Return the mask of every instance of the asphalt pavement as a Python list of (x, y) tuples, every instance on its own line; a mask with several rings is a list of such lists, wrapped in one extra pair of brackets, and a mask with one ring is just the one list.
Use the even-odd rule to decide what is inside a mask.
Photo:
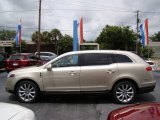
[[(21, 105), (33, 110), (35, 112), (36, 118), (38, 120), (106, 120), (109, 113), (111, 111), (124, 106), (127, 106), (125, 105), (114, 104), (110, 96), (102, 95), (95, 96), (91, 95), (46, 95), (44, 96), (36, 103), (27, 104), (23, 103), (19, 103), (14, 96), (6, 92), (5, 89), (4, 85), (7, 74), (4, 70), (0, 71), (0, 102), (3, 102), (17, 104)], [(138, 94), (134, 103), (155, 102), (159, 102), (160, 100), (160, 73), (156, 72), (154, 72), (154, 77), (157, 81), (156, 87), (154, 92), (139, 95)]]

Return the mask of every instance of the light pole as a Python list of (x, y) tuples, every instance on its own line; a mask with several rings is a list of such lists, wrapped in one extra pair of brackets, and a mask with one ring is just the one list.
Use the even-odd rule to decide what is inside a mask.
[(40, 53), (41, 39), (41, 35), (40, 37), (41, 31), (40, 32), (41, 28), (41, 0), (39, 0), (39, 13), (38, 26), (38, 57), (40, 60)]

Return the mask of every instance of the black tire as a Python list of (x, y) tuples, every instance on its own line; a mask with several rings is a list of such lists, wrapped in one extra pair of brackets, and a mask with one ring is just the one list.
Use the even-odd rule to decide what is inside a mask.
[(19, 101), (25, 103), (30, 103), (34, 102), (38, 99), (39, 95), (39, 91), (38, 86), (34, 83), (30, 81), (23, 81), (19, 83), (16, 87), (16, 96)]
[(130, 82), (126, 81), (122, 81), (124, 82), (120, 82), (115, 85), (112, 92), (113, 97), (116, 103), (125, 104), (127, 104), (133, 102), (133, 101), (135, 98), (136, 93), (136, 89), (134, 85)]

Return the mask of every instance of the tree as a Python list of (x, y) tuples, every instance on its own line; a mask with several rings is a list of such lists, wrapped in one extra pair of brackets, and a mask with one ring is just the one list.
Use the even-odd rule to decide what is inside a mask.
[(55, 52), (56, 50), (58, 55), (58, 41), (63, 37), (60, 31), (61, 30), (55, 29), (53, 29), (50, 33), (50, 38), (52, 43), (54, 43), (56, 47), (55, 50)]
[(160, 42), (160, 31), (157, 33), (156, 33), (150, 37), (151, 40), (155, 42)]
[(72, 45), (73, 41), (73, 38), (70, 36), (65, 34), (59, 41), (58, 44), (58, 49), (59, 53), (62, 53), (60, 54), (67, 52), (74, 50), (73, 49), (73, 43)]
[(115, 49), (126, 50), (133, 50), (135, 49), (135, 45), (136, 35), (133, 30), (129, 30), (131, 29), (127, 26), (121, 26), (123, 27), (117, 26), (112, 26), (106, 25), (103, 29), (102, 31), (96, 40), (96, 42), (100, 44), (100, 49), (113, 49), (117, 50)]
[(0, 31), (0, 40), (14, 40), (16, 35), (16, 31), (10, 30), (4, 30), (4, 29)]
[[(38, 43), (38, 31), (35, 31), (32, 35), (32, 41), (36, 43)], [(40, 34), (40, 38), (42, 41), (42, 34)]]
[(152, 50), (152, 47), (148, 46), (143, 46), (145, 47), (141, 47), (142, 56), (145, 58), (147, 58), (150, 57), (148, 58), (152, 57), (153, 53), (154, 54), (153, 48)]
[(47, 43), (51, 43), (50, 34), (50, 32), (46, 31), (45, 30), (42, 34), (42, 41), (46, 43), (47, 45)]

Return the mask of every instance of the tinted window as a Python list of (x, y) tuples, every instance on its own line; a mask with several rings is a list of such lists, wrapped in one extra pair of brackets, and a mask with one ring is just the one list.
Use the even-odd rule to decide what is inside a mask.
[(25, 56), (23, 55), (11, 55), (9, 59), (10, 60), (18, 60), (25, 59)]
[(66, 56), (56, 61), (57, 62), (52, 63), (52, 67), (65, 67), (74, 66), (78, 66), (78, 55), (70, 55)]
[(112, 58), (112, 55), (111, 54), (101, 53), (96, 54), (98, 53), (90, 53), (88, 54), (84, 54), (84, 66), (99, 65), (106, 65), (110, 64), (114, 62)]
[(41, 56), (41, 58), (40, 56), (41, 60), (48, 61), (50, 61), (49, 57)]
[(132, 62), (132, 61), (128, 56), (119, 54), (114, 54), (115, 58), (117, 63), (125, 63)]
[(152, 62), (147, 62), (148, 64), (153, 65), (155, 64)]
[(35, 54), (30, 54), (29, 56), (28, 54), (28, 59), (36, 59), (37, 60), (38, 59), (37, 56), (33, 55)]

